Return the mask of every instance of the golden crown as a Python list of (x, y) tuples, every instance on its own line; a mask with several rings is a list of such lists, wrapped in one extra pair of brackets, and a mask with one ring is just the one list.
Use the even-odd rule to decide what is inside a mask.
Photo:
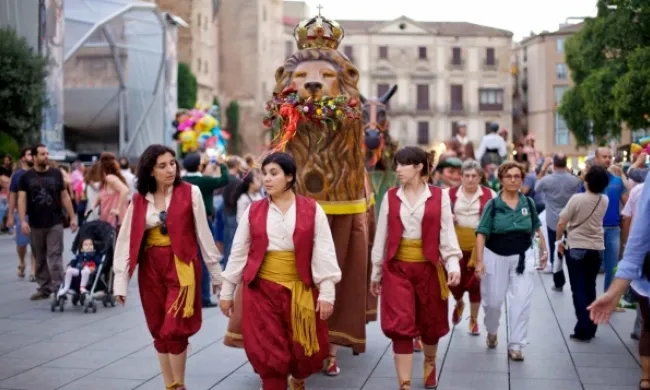
[(320, 12), (321, 6), (319, 6), (319, 14), (311, 19), (302, 21), (294, 28), (294, 36), (299, 50), (310, 48), (326, 48), (337, 49), (344, 36), (344, 29), (336, 22), (321, 16)]

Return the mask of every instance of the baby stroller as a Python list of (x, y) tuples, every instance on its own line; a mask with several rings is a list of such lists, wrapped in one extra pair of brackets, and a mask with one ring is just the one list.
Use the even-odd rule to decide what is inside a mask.
[(77, 255), (84, 240), (88, 238), (92, 238), (95, 251), (101, 258), (96, 270), (91, 276), (86, 287), (89, 294), (80, 294), (80, 276), (74, 276), (70, 289), (66, 295), (60, 297), (55, 293), (51, 307), (53, 313), (57, 308), (63, 313), (67, 295), (71, 295), (71, 301), (74, 306), (80, 305), (84, 307), (84, 313), (88, 313), (91, 309), (94, 314), (98, 310), (95, 301), (101, 301), (105, 307), (115, 307), (115, 299), (112, 292), (113, 278), (112, 266), (113, 262), (114, 246), (116, 235), (115, 229), (108, 223), (103, 221), (95, 220), (96, 221), (87, 222), (82, 225), (79, 230), (73, 241), (72, 248), (73, 254)]

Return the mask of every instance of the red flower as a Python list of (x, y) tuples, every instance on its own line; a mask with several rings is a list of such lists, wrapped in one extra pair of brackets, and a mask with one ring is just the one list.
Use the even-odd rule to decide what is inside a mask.
[(359, 102), (358, 101), (356, 98), (350, 98), (348, 102), (348, 106), (353, 108), (357, 106)]

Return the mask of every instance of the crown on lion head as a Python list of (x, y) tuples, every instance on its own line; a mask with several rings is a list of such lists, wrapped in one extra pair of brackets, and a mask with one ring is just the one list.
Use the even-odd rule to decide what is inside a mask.
[(341, 42), (344, 36), (344, 30), (336, 21), (330, 20), (320, 15), (320, 10), (318, 15), (310, 19), (301, 21), (294, 29), (294, 36), (299, 50), (310, 48), (326, 48), (337, 49)]

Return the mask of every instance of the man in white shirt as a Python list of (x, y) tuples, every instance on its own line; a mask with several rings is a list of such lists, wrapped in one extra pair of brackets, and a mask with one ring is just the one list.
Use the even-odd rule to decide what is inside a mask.
[(481, 143), (476, 153), (476, 157), (483, 167), (491, 163), (498, 165), (507, 157), (507, 146), (505, 140), (498, 134), (499, 126), (497, 123), (492, 123), (489, 128), (490, 132), (482, 138)]
[(124, 177), (127, 183), (129, 190), (129, 201), (131, 200), (133, 195), (135, 192), (135, 175), (131, 172), (130, 168), (130, 164), (128, 159), (124, 157), (119, 159), (119, 163), (122, 176)]

